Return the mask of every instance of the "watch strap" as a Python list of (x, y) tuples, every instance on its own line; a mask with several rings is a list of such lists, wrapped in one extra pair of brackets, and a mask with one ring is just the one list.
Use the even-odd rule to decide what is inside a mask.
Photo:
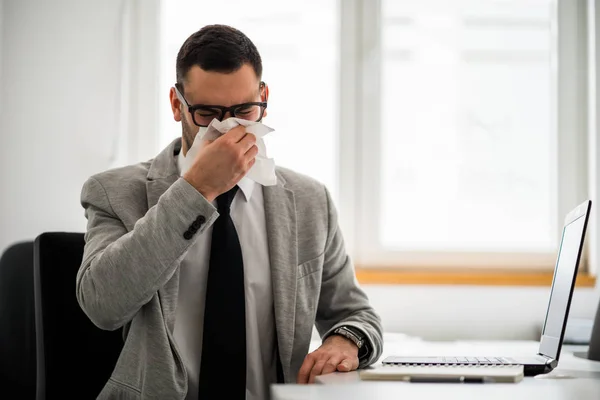
[(367, 359), (371, 352), (371, 346), (369, 341), (366, 335), (359, 329), (348, 325), (344, 325), (339, 327), (334, 330), (333, 334), (337, 334), (343, 336), (352, 341), (356, 344), (359, 349), (358, 356), (360, 361)]

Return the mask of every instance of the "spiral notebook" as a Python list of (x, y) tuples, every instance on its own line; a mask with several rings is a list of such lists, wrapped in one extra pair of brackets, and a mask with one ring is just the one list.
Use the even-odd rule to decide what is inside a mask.
[(398, 381), (430, 383), (518, 383), (523, 379), (524, 373), (524, 367), (521, 365), (504, 365), (470, 366), (465, 365), (457, 366), (443, 365), (439, 366), (429, 365), (416, 366), (388, 365), (379, 366), (360, 370), (359, 375), (361, 380), (370, 381)]

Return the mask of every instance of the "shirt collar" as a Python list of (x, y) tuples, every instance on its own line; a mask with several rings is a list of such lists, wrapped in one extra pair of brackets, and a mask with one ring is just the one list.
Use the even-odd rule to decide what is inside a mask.
[[(241, 190), (245, 198), (246, 202), (249, 202), (255, 187), (256, 183), (247, 177), (245, 176), (238, 182), (238, 186)], [(182, 172), (183, 170), (183, 162), (185, 158), (183, 154), (183, 148), (177, 156), (177, 165), (178, 171), (180, 176), (184, 174)]]
[(249, 202), (251, 198), (254, 189), (257, 184), (246, 176), (245, 176), (238, 182), (238, 187), (240, 188), (243, 193), (247, 203), (248, 202)]

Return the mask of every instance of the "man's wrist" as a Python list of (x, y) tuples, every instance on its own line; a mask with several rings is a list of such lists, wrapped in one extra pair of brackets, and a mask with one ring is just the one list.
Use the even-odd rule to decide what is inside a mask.
[(344, 337), (352, 342), (356, 345), (359, 350), (363, 347), (364, 341), (361, 335), (356, 333), (346, 326), (342, 326), (337, 328), (336, 328), (333, 333), (340, 336)]
[(208, 202), (211, 202), (218, 196), (216, 195), (205, 188), (201, 184), (197, 182), (187, 173), (183, 175), (183, 179), (184, 179), (200, 193)]
[(366, 335), (360, 330), (352, 326), (344, 325), (335, 329), (330, 335), (340, 336), (352, 342), (358, 349), (358, 357), (360, 361), (361, 361), (369, 356), (371, 352), (371, 346), (369, 341)]
[(337, 334), (332, 332), (332, 333), (327, 336), (323, 341), (323, 343), (330, 343), (336, 345), (348, 345), (355, 348), (359, 350), (355, 343), (353, 341), (342, 335)]

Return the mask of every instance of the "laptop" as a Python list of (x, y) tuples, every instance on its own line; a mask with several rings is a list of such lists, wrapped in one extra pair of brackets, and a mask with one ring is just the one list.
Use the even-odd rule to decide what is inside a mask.
[(533, 376), (550, 372), (557, 366), (564, 336), (573, 292), (583, 248), (584, 240), (592, 203), (587, 200), (569, 212), (565, 219), (562, 231), (562, 235), (555, 266), (552, 285), (539, 347), (538, 353), (521, 357), (487, 356), (476, 357), (466, 356), (456, 356), (452, 357), (440, 356), (388, 356), (382, 362), (382, 366), (413, 366), (417, 368), (425, 366), (503, 366), (518, 365), (523, 366), (524, 376)]

